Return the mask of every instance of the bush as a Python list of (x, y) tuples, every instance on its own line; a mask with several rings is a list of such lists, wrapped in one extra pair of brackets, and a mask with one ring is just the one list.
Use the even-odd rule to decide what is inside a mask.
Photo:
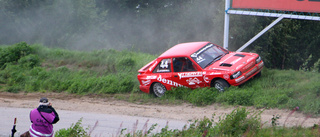
[(274, 108), (275, 107), (279, 107), (284, 104), (288, 104), (286, 103), (288, 102), (290, 98), (285, 94), (284, 94), (279, 91), (274, 91), (279, 93), (273, 94), (265, 95), (265, 93), (260, 96), (253, 99), (253, 103), (257, 108), (268, 107)]
[(117, 65), (118, 70), (124, 70), (131, 71), (133, 67), (134, 67), (136, 63), (135, 62), (132, 58), (123, 58), (125, 59), (121, 59)]
[(41, 65), (39, 57), (36, 55), (30, 54), (32, 55), (28, 55), (23, 57), (19, 59), (18, 63), (19, 63), (21, 67), (27, 68), (31, 68), (36, 67)]
[[(224, 117), (220, 117), (220, 118), (219, 122), (214, 122), (213, 117), (210, 119), (206, 117), (202, 118), (204, 119), (198, 120), (190, 121), (189, 127), (185, 126), (182, 131), (176, 130), (168, 130), (168, 127), (162, 128), (160, 133), (157, 133), (151, 136), (158, 137), (168, 137), (175, 136), (186, 137), (193, 136), (198, 137), (203, 136), (203, 137), (207, 136), (211, 137), (212, 136), (218, 136), (216, 137), (225, 136), (245, 136), (245, 134), (254, 134), (252, 135), (259, 133), (260, 129), (261, 121), (260, 116), (262, 112), (250, 112), (245, 109), (247, 108), (238, 108), (233, 110), (230, 114), (226, 114)], [(130, 136), (131, 134), (127, 135)]]
[(218, 96), (218, 92), (213, 88), (199, 88), (192, 90), (188, 97), (188, 101), (195, 105), (200, 106), (209, 105), (215, 102), (216, 97)]
[(253, 90), (247, 89), (243, 89), (232, 87), (233, 88), (229, 88), (229, 90), (225, 92), (217, 98), (217, 101), (220, 102), (225, 102), (231, 105), (244, 105), (246, 106), (253, 105), (253, 99), (252, 101), (255, 92)]
[(224, 119), (220, 120), (218, 124), (217, 122), (217, 133), (221, 133), (221, 134), (229, 136), (229, 135), (234, 136), (239, 136), (243, 134), (248, 131), (256, 131), (260, 129), (261, 121), (260, 114), (262, 113), (260, 112), (251, 113), (249, 116), (250, 112), (247, 111), (246, 108), (238, 108), (234, 110), (230, 113), (231, 114), (226, 115)]
[(17, 85), (14, 85), (7, 87), (6, 91), (9, 92), (13, 93), (17, 93), (22, 89)]
[(82, 120), (82, 117), (79, 121), (78, 119), (78, 123), (77, 121), (76, 124), (72, 124), (70, 128), (66, 129), (65, 128), (63, 129), (58, 130), (55, 134), (55, 137), (89, 137), (88, 133), (85, 130), (82, 126), (81, 124)]
[(180, 87), (176, 87), (178, 88), (173, 88), (170, 90), (166, 91), (165, 95), (163, 96), (166, 97), (174, 97), (175, 99), (188, 100), (188, 97), (189, 95), (192, 91), (192, 89), (188, 88)]
[(0, 50), (0, 68), (4, 68), (6, 63), (16, 62), (21, 58), (30, 54), (34, 51), (33, 50), (26, 42), (20, 42), (22, 43), (18, 43), (9, 47), (3, 48), (5, 49)]
[(9, 63), (5, 69), (1, 71), (1, 75), (2, 75), (5, 80), (6, 78), (6, 84), (8, 84), (10, 86), (15, 84), (19, 84), (20, 85), (24, 84), (25, 81), (27, 77), (25, 73), (24, 74), (25, 70), (24, 69), (16, 65), (14, 65), (10, 63)]

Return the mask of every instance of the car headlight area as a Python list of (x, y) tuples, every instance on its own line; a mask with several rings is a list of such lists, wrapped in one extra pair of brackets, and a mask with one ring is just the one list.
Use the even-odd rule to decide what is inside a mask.
[(242, 75), (241, 71), (239, 71), (235, 73), (230, 76), (230, 79), (235, 79)]
[(259, 56), (256, 60), (256, 64), (260, 63), (261, 61), (261, 57)]

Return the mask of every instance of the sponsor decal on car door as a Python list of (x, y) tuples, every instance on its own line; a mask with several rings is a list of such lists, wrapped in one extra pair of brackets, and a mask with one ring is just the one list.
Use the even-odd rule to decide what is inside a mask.
[(196, 71), (192, 72), (173, 72), (173, 78), (172, 76), (173, 81), (180, 81), (178, 82), (185, 86), (191, 88), (195, 88), (200, 87), (205, 84), (204, 83), (203, 75), (201, 71)]
[(197, 71), (192, 62), (189, 58), (185, 57), (178, 57), (172, 59), (173, 71), (172, 81), (179, 81), (179, 83), (187, 87), (191, 88), (195, 88), (199, 87), (204, 84), (203, 76), (202, 71)]

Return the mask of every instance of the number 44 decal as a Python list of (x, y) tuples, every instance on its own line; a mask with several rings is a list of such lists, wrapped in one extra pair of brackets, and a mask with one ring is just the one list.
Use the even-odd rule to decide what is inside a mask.
[(168, 68), (168, 60), (162, 60), (160, 66), (160, 67), (164, 69)]

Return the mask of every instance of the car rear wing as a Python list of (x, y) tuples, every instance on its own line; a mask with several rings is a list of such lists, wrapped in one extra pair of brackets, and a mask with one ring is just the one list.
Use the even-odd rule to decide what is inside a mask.
[(156, 59), (152, 61), (147, 64), (137, 71), (140, 73), (143, 73), (147, 71), (154, 62)]

